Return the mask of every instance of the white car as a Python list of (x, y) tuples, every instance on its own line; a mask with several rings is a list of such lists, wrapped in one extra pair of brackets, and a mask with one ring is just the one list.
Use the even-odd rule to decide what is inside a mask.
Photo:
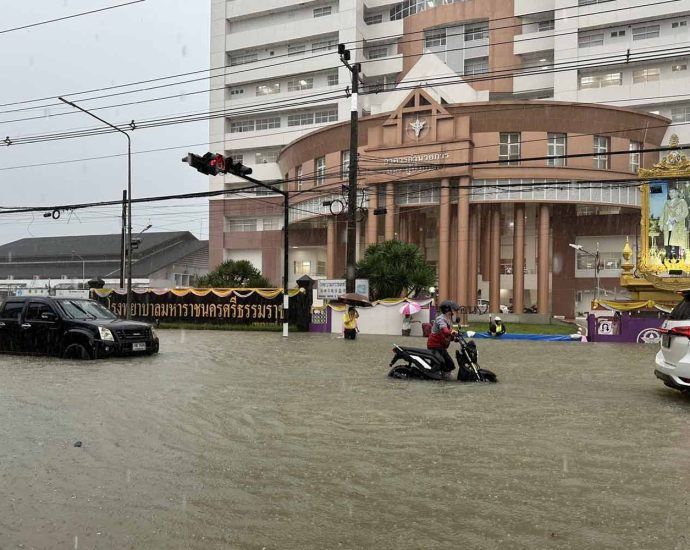
[(690, 392), (690, 294), (675, 307), (660, 329), (662, 337), (660, 348), (655, 360), (655, 376), (663, 381), (666, 386), (685, 392)]

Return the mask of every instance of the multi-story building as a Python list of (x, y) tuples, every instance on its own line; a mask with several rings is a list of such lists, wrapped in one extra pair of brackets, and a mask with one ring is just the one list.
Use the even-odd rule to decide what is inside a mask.
[[(601, 252), (600, 295), (616, 295), (621, 251), (627, 237), (635, 244), (640, 212), (639, 192), (624, 180), (659, 159), (657, 154), (637, 152), (667, 143), (671, 133), (690, 143), (690, 81), (688, 77), (690, 1), (610, 0), (321, 0), (309, 2), (285, 0), (213, 0), (211, 58), (214, 74), (211, 107), (219, 116), (211, 121), (211, 145), (251, 167), (259, 180), (285, 180), (291, 195), (289, 272), (293, 280), (306, 273), (314, 277), (339, 277), (344, 271), (345, 219), (332, 204), (342, 204), (349, 163), (350, 73), (340, 62), (336, 45), (344, 43), (361, 67), (359, 161), (360, 214), (357, 249), (361, 255), (366, 245), (393, 237), (418, 244), (438, 271), (440, 293), (471, 306), (478, 296), (489, 297), (494, 311), (512, 301), (516, 309), (536, 303), (541, 311), (569, 315), (586, 308), (595, 292), (593, 257), (576, 252), (569, 244)], [(282, 276), (281, 198), (260, 189), (210, 201), (210, 257), (212, 266), (226, 259), (248, 258), (278, 285)], [(211, 188), (233, 190), (247, 185), (229, 176), (211, 178)]]

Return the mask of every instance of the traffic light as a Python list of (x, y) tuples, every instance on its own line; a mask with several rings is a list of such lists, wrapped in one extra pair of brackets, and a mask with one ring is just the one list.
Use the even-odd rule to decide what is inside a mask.
[(225, 158), (220, 154), (215, 154), (208, 152), (202, 156), (190, 153), (181, 160), (188, 164), (202, 174), (215, 176), (219, 174), (225, 173)]
[(225, 162), (226, 172), (238, 176), (246, 176), (252, 173), (252, 169), (244, 165), (239, 161), (233, 162), (232, 157), (226, 157)]

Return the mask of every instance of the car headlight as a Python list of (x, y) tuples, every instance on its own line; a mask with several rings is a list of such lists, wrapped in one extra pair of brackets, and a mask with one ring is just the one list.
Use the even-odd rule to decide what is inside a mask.
[(98, 328), (100, 337), (102, 341), (108, 341), (113, 342), (114, 338), (112, 332), (107, 328), (99, 326)]
[(151, 334), (153, 339), (158, 339), (158, 334), (156, 330), (152, 327), (151, 328)]

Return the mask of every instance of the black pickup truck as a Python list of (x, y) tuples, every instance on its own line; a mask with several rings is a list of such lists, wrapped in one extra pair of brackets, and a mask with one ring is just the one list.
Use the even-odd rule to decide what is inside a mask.
[(149, 354), (157, 353), (159, 349), (158, 337), (151, 326), (142, 322), (122, 320), (96, 301), (85, 299), (45, 297), (7, 297), (0, 308), (0, 352), (59, 356), (74, 359), (93, 359), (116, 355)]

